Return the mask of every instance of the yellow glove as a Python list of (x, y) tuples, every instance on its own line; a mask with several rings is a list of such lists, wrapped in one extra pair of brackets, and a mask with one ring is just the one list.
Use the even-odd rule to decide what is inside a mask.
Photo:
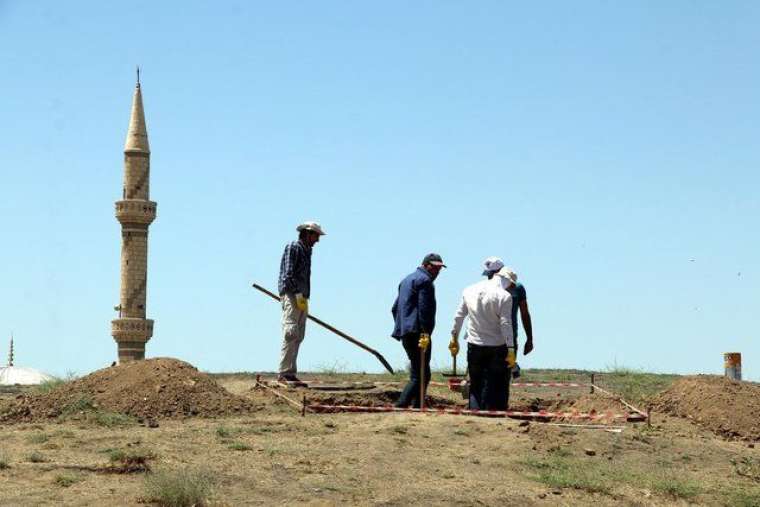
[(456, 337), (452, 335), (448, 348), (452, 356), (453, 357), (457, 356), (459, 351), (459, 347), (457, 338)]
[(303, 312), (308, 313), (308, 299), (304, 297), (302, 293), (297, 293), (296, 296), (296, 306)]
[(430, 335), (425, 333), (421, 333), (420, 336), (418, 344), (419, 348), (423, 350), (424, 352), (429, 347), (431, 342), (430, 337)]
[(510, 369), (514, 368), (516, 364), (516, 355), (515, 348), (508, 348), (507, 358), (506, 361)]

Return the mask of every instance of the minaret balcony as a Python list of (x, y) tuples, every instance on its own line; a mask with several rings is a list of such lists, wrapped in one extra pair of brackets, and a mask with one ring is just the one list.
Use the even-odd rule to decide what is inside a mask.
[(122, 200), (115, 203), (115, 214), (120, 223), (129, 223), (150, 224), (155, 220), (157, 203), (152, 201), (142, 200)]
[(136, 342), (146, 342), (152, 337), (154, 322), (152, 319), (122, 318), (112, 320), (112, 327), (111, 334), (117, 342), (121, 341)]

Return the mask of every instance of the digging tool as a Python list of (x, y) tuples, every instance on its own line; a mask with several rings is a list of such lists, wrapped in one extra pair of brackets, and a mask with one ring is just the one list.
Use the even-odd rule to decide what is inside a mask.
[(424, 347), (420, 347), (421, 350), (420, 355), (420, 410), (425, 410), (425, 361), (426, 350)]
[(423, 410), (425, 409), (425, 349), (422, 349), (421, 357), (420, 362), (420, 409)]
[(453, 366), (452, 369), (452, 373), (442, 373), (442, 376), (449, 377), (458, 378), (459, 376), (457, 373), (457, 362), (458, 344), (457, 347), (456, 352), (450, 348), (454, 342), (454, 338), (452, 338), (452, 343), (448, 346), (451, 353)]
[[(314, 316), (307, 314), (308, 319), (331, 331), (341, 337), (374, 355), (392, 375), (394, 371), (388, 362), (380, 353), (356, 339), (339, 330)], [(270, 291), (259, 285), (254, 283), (253, 287), (263, 293), (278, 301), (282, 301), (280, 297)]]
[(443, 378), (444, 377), (459, 377), (458, 373), (457, 372), (457, 360), (456, 355), (452, 355), (452, 360), (453, 364), (452, 373), (442, 373)]

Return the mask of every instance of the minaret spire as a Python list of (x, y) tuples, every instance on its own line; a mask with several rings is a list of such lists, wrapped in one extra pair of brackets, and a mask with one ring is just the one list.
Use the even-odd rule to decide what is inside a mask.
[(150, 170), (150, 151), (144, 113), (138, 66), (138, 76), (133, 98), (131, 113), (124, 153), (124, 174), (122, 200), (116, 202), (116, 217), (120, 223), (122, 232), (120, 304), (114, 308), (119, 312), (118, 318), (112, 321), (112, 335), (118, 346), (118, 362), (145, 359), (145, 343), (152, 337), (154, 321), (146, 318), (148, 228), (156, 216), (156, 203), (150, 200), (149, 190)]
[(11, 332), (10, 345), (8, 360), (8, 366), (10, 367), (14, 366), (14, 348), (13, 335)]
[(139, 152), (150, 153), (150, 149), (148, 141), (148, 136), (144, 112), (140, 81), (139, 80), (139, 66), (136, 74), (138, 75), (134, 93), (130, 119), (125, 145), (125, 152)]

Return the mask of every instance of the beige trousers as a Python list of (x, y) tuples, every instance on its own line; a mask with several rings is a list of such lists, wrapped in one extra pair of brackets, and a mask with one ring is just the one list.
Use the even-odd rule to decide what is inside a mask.
[(281, 349), (281, 357), (279, 369), (279, 375), (295, 375), (297, 371), (297, 356), (300, 345), (304, 338), (307, 314), (299, 309), (296, 304), (296, 298), (294, 294), (285, 293), (281, 296), (282, 310), (282, 325), (283, 341)]

